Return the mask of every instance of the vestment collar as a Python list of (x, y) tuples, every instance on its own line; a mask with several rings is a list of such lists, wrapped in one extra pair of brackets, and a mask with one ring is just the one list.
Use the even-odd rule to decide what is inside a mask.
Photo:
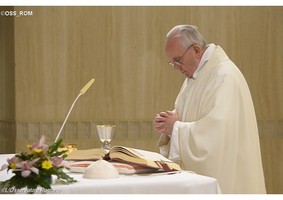
[(208, 46), (203, 55), (199, 63), (197, 68), (192, 77), (192, 79), (196, 79), (199, 74), (199, 73), (207, 61), (210, 59), (214, 52), (216, 48), (216, 45), (213, 43), (206, 45)]

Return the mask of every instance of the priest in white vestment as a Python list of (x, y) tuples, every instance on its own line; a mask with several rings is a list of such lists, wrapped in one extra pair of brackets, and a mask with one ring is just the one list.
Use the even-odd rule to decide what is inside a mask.
[(194, 26), (188, 25), (180, 25), (175, 27), (167, 34), (166, 45), (166, 54), (170, 61), (170, 64), (186, 76), (186, 78), (176, 99), (174, 111), (165, 111), (157, 114), (154, 120), (155, 130), (160, 133), (159, 145), (161, 153), (173, 160), (180, 163), (183, 169), (193, 171), (198, 174), (213, 177), (217, 179), (222, 193), (231, 194), (257, 194), (266, 193), (257, 124), (252, 98), (246, 81), (242, 74), (235, 64), (231, 61), (221, 47), (213, 44), (206, 44), (204, 39)]

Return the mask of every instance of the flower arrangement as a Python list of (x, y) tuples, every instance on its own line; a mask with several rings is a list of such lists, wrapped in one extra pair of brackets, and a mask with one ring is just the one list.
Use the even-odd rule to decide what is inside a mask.
[(7, 171), (11, 170), (15, 175), (8, 180), (0, 183), (0, 187), (7, 189), (11, 188), (18, 189), (27, 187), (28, 191), (35, 191), (36, 187), (41, 187), (45, 189), (51, 189), (52, 179), (52, 175), (56, 175), (58, 180), (64, 183), (73, 183), (78, 181), (66, 174), (63, 170), (65, 166), (64, 160), (67, 155), (67, 150), (60, 150), (60, 146), (62, 143), (62, 139), (61, 139), (49, 146), (45, 142), (45, 138), (46, 137), (42, 136), (39, 142), (32, 145), (27, 145), (29, 152), (22, 152), (17, 154), (12, 158), (7, 160), (8, 164), (4, 164), (1, 169), (2, 170), (7, 169)]

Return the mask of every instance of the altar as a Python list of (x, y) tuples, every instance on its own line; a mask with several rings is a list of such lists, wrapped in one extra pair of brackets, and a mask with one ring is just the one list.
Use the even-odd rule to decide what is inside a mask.
[[(71, 176), (75, 178), (78, 182), (69, 185), (57, 183), (56, 182), (52, 185), (52, 189), (48, 190), (42, 188), (38, 188), (33, 192), (41, 194), (220, 194), (221, 192), (217, 180), (213, 178), (196, 174), (188, 171), (178, 171), (176, 172), (153, 173), (145, 174), (121, 175), (117, 178), (111, 179), (86, 179), (82, 177), (82, 173), (66, 172)], [(11, 193), (26, 193), (28, 189), (15, 190), (4, 188), (0, 188), (0, 194)], [(0, 181), (4, 181), (13, 176), (12, 172), (8, 172), (5, 170), (0, 172)], [(13, 157), (13, 154), (0, 154), (0, 163), (1, 167), (6, 162), (7, 158)]]

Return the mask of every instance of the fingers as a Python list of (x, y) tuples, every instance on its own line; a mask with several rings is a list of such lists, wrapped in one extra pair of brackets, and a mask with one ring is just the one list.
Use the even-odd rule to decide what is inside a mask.
[(154, 120), (155, 123), (158, 123), (165, 122), (166, 118), (162, 117), (156, 117)]
[(166, 111), (166, 114), (169, 116), (174, 116), (176, 114), (174, 112), (170, 111)]
[(166, 118), (162, 117), (158, 114), (157, 114), (154, 120), (154, 130), (159, 133), (162, 133), (164, 130), (164, 125)]
[(172, 116), (173, 117), (177, 120), (179, 120), (179, 116), (178, 113), (176, 113), (171, 111), (167, 111), (165, 112), (169, 115), (167, 116)]
[(154, 127), (156, 128), (160, 128), (165, 125), (164, 124), (163, 122), (156, 122), (155, 124), (154, 122)]
[(165, 123), (156, 123), (154, 127), (155, 128), (153, 129), (159, 133), (163, 133), (165, 131), (164, 124)]
[(178, 115), (175, 113), (171, 111), (164, 111), (166, 112), (161, 112), (155, 116), (154, 121), (154, 130), (159, 133), (171, 134), (173, 127), (174, 122), (177, 120), (178, 120)]
[(166, 118), (170, 115), (166, 112), (170, 112), (171, 111), (167, 111), (165, 112), (161, 112), (159, 115), (162, 117)]

